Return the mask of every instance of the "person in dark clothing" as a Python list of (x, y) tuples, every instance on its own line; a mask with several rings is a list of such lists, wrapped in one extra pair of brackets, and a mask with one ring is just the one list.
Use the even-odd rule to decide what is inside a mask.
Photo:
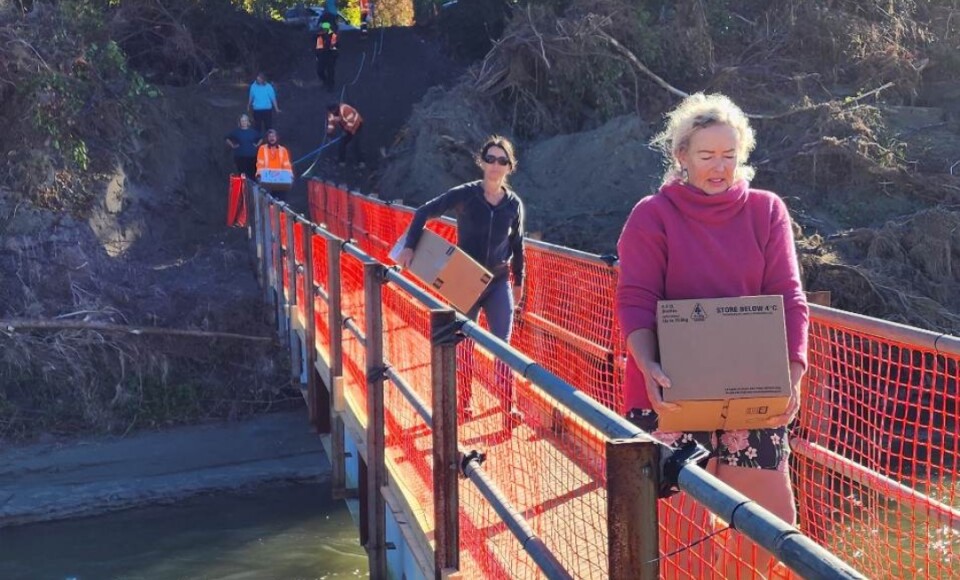
[(338, 41), (337, 34), (332, 31), (329, 23), (323, 22), (316, 38), (315, 51), (316, 61), (316, 72), (319, 80), (323, 83), (325, 88), (329, 91), (333, 91), (335, 84), (335, 71), (338, 54), (338, 49), (337, 45)]
[(324, 9), (318, 20), (320, 28), (322, 29), (324, 24), (328, 24), (330, 29), (333, 33), (337, 33), (339, 28), (339, 23), (338, 14), (335, 13), (328, 9)]
[[(492, 333), (508, 344), (512, 333), (515, 308), (519, 305), (523, 295), (524, 267), (523, 237), (524, 233), (524, 211), (523, 204), (517, 194), (507, 186), (507, 177), (517, 168), (514, 147), (508, 139), (496, 135), (490, 137), (480, 150), (476, 161), (483, 171), (483, 179), (458, 186), (429, 201), (417, 210), (407, 233), (405, 245), (398, 258), (399, 265), (409, 268), (427, 220), (451, 211), (456, 215), (458, 227), (458, 247), (490, 271), (494, 278), (467, 316), (475, 320), (483, 310)], [(506, 419), (509, 427), (522, 420), (522, 413), (514, 406), (511, 374), (502, 362), (497, 361), (497, 389), (505, 409), (509, 409)], [(461, 416), (468, 418), (472, 415), (472, 391), (468, 385), (461, 394)]]
[(257, 148), (260, 144), (261, 136), (257, 130), (252, 128), (250, 118), (246, 113), (239, 116), (238, 127), (229, 133), (226, 137), (226, 144), (233, 150), (234, 160), (236, 165), (237, 173), (244, 175), (250, 179), (254, 179), (256, 175), (256, 168)]

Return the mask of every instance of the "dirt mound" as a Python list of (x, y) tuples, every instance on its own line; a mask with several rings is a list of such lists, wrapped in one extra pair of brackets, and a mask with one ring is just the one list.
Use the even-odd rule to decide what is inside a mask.
[(960, 286), (960, 212), (936, 208), (921, 211), (902, 219), (889, 222), (879, 229), (861, 228), (833, 236), (825, 242), (816, 238), (806, 240), (802, 257), (807, 287), (832, 290), (837, 307), (904, 323), (955, 334), (960, 333), (960, 294), (957, 290)]
[[(634, 115), (614, 119), (593, 130), (557, 136), (539, 141), (518, 143), (519, 167), (510, 182), (526, 203), (529, 234), (550, 242), (602, 253), (614, 252), (620, 227), (634, 204), (643, 196), (655, 190), (662, 170), (659, 156), (647, 146), (651, 133), (650, 127)], [(475, 92), (461, 85), (450, 95), (434, 90), (416, 109), (400, 142), (391, 152), (391, 160), (381, 180), (381, 189), (389, 198), (403, 198), (407, 203), (419, 204), (460, 183), (478, 178), (479, 172), (474, 160), (478, 148), (486, 137), (501, 126), (492, 110), (485, 111)]]
[(478, 144), (500, 124), (495, 111), (469, 86), (462, 84), (449, 91), (438, 88), (430, 90), (414, 109), (407, 123), (388, 152), (378, 188), (386, 198), (402, 198), (413, 203), (421, 203), (459, 183), (476, 178), (476, 167), (473, 160)]
[(662, 175), (661, 157), (647, 145), (652, 135), (651, 128), (634, 115), (616, 118), (594, 130), (553, 137), (535, 143), (521, 151), (520, 169), (512, 182), (526, 203), (529, 231), (541, 232), (543, 240), (603, 254), (614, 253), (622, 224), (637, 201), (655, 190)]

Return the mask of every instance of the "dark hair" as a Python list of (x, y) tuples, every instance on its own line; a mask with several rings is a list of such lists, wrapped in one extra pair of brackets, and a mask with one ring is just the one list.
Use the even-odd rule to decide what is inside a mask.
[(276, 136), (279, 141), (279, 132), (274, 128), (269, 128), (265, 133), (264, 135), (265, 137), (272, 133)]
[(330, 112), (339, 114), (340, 109), (340, 105), (337, 103), (329, 103), (327, 106), (327, 110)]
[(517, 166), (517, 161), (514, 146), (510, 140), (504, 137), (497, 135), (491, 135), (485, 141), (476, 160), (477, 164), (482, 167), (483, 158), (487, 155), (490, 148), (495, 147), (503, 149), (510, 162), (511, 171), (515, 171)]

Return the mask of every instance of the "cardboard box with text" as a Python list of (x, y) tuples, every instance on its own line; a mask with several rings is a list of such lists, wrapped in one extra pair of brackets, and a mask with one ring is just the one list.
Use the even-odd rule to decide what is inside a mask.
[[(492, 279), (492, 274), (458, 247), (432, 231), (424, 229), (416, 248), (409, 270), (419, 279), (442, 295), (449, 303), (462, 313), (468, 312), (475, 304)], [(391, 259), (396, 261), (406, 242), (406, 233), (397, 242), (390, 254)]]
[(682, 410), (661, 414), (659, 428), (664, 431), (698, 431), (764, 428), (767, 419), (785, 412), (791, 390), (782, 295), (714, 299), (668, 300), (659, 301), (657, 329), (661, 366), (671, 381), (671, 388), (663, 389), (664, 401), (680, 403)]

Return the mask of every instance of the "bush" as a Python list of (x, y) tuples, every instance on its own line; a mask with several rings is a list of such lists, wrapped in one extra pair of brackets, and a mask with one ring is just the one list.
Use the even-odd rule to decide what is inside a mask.
[(414, 22), (414, 5), (412, 0), (381, 0), (375, 4), (374, 22), (373, 25), (379, 27), (402, 26), (411, 26)]

